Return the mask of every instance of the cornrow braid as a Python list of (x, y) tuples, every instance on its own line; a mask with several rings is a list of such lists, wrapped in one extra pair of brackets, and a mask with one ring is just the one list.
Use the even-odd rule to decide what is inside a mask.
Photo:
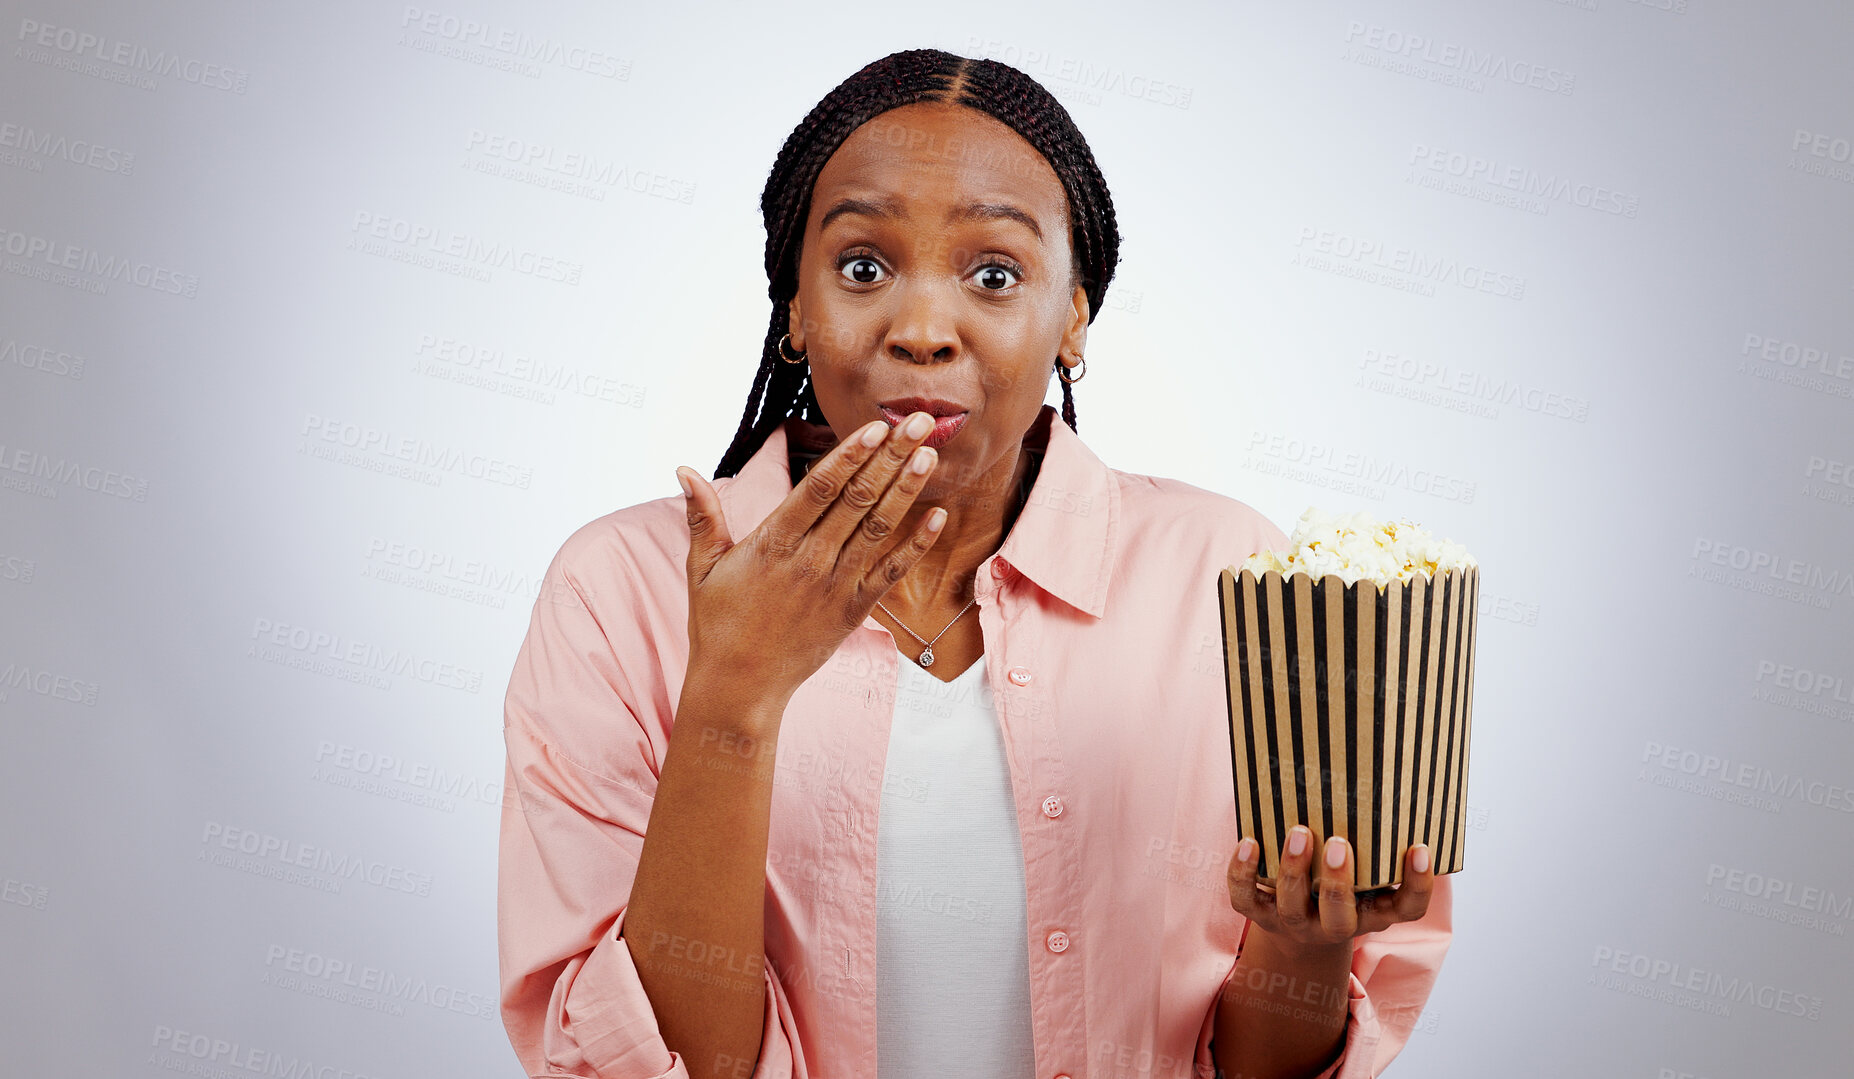
[[(1065, 190), (1069, 211), (1073, 278), (1087, 293), (1090, 323), (1098, 315), (1118, 261), (1119, 236), (1111, 196), (1091, 150), (1066, 109), (1035, 79), (1011, 66), (991, 60), (965, 58), (937, 49), (899, 51), (869, 64), (828, 92), (787, 137), (772, 167), (760, 201), (766, 232), (765, 263), (772, 309), (759, 366), (736, 434), (713, 477), (734, 476), (785, 419), (794, 415), (811, 422), (825, 422), (809, 378), (809, 365), (784, 363), (778, 349), (787, 327), (789, 301), (796, 295), (799, 258), (813, 187), (826, 162), (855, 129), (885, 111), (920, 102), (942, 102), (976, 108), (1012, 128), (1049, 163)], [(1078, 428), (1070, 384), (1062, 379), (1062, 419), (1074, 430)]]

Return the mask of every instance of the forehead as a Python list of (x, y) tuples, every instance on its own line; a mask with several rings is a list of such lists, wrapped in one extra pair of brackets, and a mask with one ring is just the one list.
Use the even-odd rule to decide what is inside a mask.
[(1009, 196), (1037, 215), (1059, 221), (1067, 215), (1066, 195), (1051, 165), (1023, 138), (1003, 122), (975, 109), (942, 103), (919, 103), (893, 109), (871, 118), (848, 136), (821, 170), (812, 193), (813, 219), (826, 207), (831, 195), (850, 191), (888, 193), (908, 201)]

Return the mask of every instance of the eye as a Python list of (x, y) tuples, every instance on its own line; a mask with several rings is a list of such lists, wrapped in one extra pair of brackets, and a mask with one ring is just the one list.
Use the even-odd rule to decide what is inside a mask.
[(1012, 266), (1001, 263), (993, 262), (981, 267), (976, 277), (982, 289), (989, 291), (1003, 291), (1018, 283), (1020, 279), (1020, 271)]
[(865, 285), (876, 283), (883, 271), (881, 266), (872, 258), (865, 255), (847, 255), (839, 263), (839, 273), (854, 284)]

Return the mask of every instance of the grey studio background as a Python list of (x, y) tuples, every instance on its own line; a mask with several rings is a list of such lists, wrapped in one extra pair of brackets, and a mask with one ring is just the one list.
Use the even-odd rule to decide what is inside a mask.
[(1199, 5), (939, 3), (880, 15), (823, 2), (701, 10), (666, 5), (4, 2), (0, 64), (0, 682), (0, 1008), (6, 1075), (517, 1076), (496, 1006), (495, 877), (503, 761), (501, 698), (545, 565), (571, 530), (613, 509), (673, 493), (675, 464), (711, 473), (740, 417), (767, 316), (757, 198), (779, 144), (818, 97), (864, 62), (928, 44), (1020, 65), (1063, 100), (1094, 148), (1114, 195), (1126, 244), (1076, 395), (1082, 437), (1115, 468), (1178, 477), (1249, 502), (1287, 530), (1307, 504), (1408, 515), (1469, 546), (1485, 567), (1465, 871), (1456, 879), (1455, 940), (1433, 997), (1392, 1073), (1405, 1076), (1812, 1077), (1847, 1075), (1854, 1042), (1848, 935), (1854, 924), (1854, 259), (1854, 10), (1844, 4), (1610, 0)]

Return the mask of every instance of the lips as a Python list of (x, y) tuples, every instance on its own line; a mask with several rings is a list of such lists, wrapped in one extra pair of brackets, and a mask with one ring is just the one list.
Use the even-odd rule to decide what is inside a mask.
[(935, 398), (906, 397), (886, 400), (878, 403), (878, 407), (891, 428), (900, 425), (913, 411), (925, 412), (935, 417), (935, 426), (924, 441), (924, 445), (938, 449), (958, 434), (969, 416), (969, 410), (956, 402)]
[(904, 417), (914, 411), (924, 411), (935, 417), (950, 416), (970, 411), (967, 407), (959, 403), (942, 399), (912, 396), (884, 400), (877, 403), (882, 410), (896, 412)]

